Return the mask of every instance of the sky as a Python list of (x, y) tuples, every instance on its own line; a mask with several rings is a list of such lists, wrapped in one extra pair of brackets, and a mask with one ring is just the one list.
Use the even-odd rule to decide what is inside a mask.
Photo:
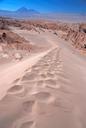
[(86, 0), (0, 0), (0, 9), (8, 10), (12, 10), (12, 11), (16, 10), (21, 7), (25, 7), (29, 9), (34, 9), (40, 12), (45, 12), (43, 13), (48, 12), (74, 12), (72, 13), (77, 12), (82, 13), (86, 13)]

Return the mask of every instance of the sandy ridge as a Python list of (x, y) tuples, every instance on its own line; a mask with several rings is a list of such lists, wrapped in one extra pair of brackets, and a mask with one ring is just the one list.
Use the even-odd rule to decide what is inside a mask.
[[(38, 124), (39, 126), (39, 120), (37, 120), (37, 117), (41, 114), (46, 112), (46, 114), (49, 114), (49, 112), (47, 112), (49, 105), (51, 110), (52, 107), (53, 109), (52, 105), (56, 103), (56, 97), (54, 93), (54, 91), (58, 90), (60, 87), (58, 80), (59, 78), (59, 74), (61, 74), (62, 68), (61, 60), (60, 60), (59, 56), (59, 52), (58, 48), (55, 48), (46, 55), (39, 60), (38, 63), (33, 66), (32, 66), (31, 70), (28, 69), (25, 73), (25, 75), (18, 81), (14, 84), (14, 86), (9, 89), (8, 90), (6, 95), (2, 101), (2, 105), (4, 102), (9, 104), (8, 106), (13, 103), (11, 106), (13, 110), (13, 107), (16, 114), (14, 114), (14, 112), (7, 114), (9, 113), (5, 112), (5, 117), (7, 116), (10, 118), (15, 118), (16, 122), (15, 122), (13, 126), (12, 127), (11, 121), (7, 128), (11, 126), (11, 128), (28, 128), (32, 127), (35, 128)], [(39, 108), (42, 103), (44, 107), (44, 108)], [(20, 109), (23, 113), (21, 115), (21, 113), (19, 114)], [(5, 124), (2, 124), (3, 128), (5, 128)], [(19, 118), (17, 117), (17, 111), (19, 115)], [(15, 100), (17, 104), (16, 106), (15, 104)], [(45, 107), (47, 108), (45, 109), (44, 109)], [(17, 121), (16, 118), (18, 118)]]

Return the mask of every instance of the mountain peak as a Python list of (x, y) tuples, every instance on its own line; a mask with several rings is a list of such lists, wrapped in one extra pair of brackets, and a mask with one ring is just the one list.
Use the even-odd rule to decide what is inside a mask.
[(35, 14), (39, 14), (39, 12), (33, 9), (29, 9), (25, 7), (22, 7), (18, 9), (17, 12), (22, 13), (28, 13)]
[(17, 12), (28, 12), (30, 10), (25, 7), (22, 7), (18, 9)]

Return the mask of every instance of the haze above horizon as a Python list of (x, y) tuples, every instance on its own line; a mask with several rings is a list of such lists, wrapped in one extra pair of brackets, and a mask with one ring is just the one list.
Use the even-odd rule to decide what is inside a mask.
[(56, 12), (66, 13), (64, 12), (71, 13), (78, 13), (76, 12), (81, 13), (86, 13), (86, 0), (14, 0), (16, 1), (8, 0), (0, 0), (0, 9), (4, 10), (8, 10), (13, 11), (18, 9), (22, 7), (22, 6), (27, 8), (30, 9), (34, 9), (40, 12), (45, 12), (43, 13), (48, 12), (53, 12), (51, 13)]

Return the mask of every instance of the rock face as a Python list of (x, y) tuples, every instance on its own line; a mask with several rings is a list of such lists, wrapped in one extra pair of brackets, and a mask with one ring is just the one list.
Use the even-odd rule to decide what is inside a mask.
[(74, 25), (70, 28), (69, 26), (68, 29), (66, 32), (66, 35), (61, 38), (64, 38), (66, 40), (71, 41), (73, 45), (79, 49), (82, 49), (80, 48), (85, 49), (86, 49), (85, 47), (86, 43), (86, 33), (84, 32), (85, 28), (86, 27), (81, 27), (81, 25), (78, 25), (77, 29)]
[(4, 49), (8, 49), (21, 50), (27, 50), (27, 51), (31, 50), (31, 46), (32, 47), (30, 43), (23, 38), (12, 32), (7, 30), (3, 30), (5, 31), (0, 31), (0, 45), (2, 48), (2, 49), (6, 50)]
[(72, 30), (70, 30), (67, 34), (66, 38), (64, 39), (69, 40), (73, 42), (73, 46), (74, 45), (78, 48), (85, 48), (86, 42), (86, 34), (81, 32), (77, 32)]
[[(72, 42), (73, 45), (79, 49), (83, 49), (86, 50), (86, 24), (74, 23), (68, 23), (54, 22), (39, 20), (20, 20), (22, 21), (17, 20), (7, 19), (2, 19), (2, 17), (0, 20), (1, 30), (2, 28), (5, 29), (5, 31), (7, 27), (5, 26), (11, 26), (20, 27), (20, 29), (26, 29), (30, 31), (31, 30), (35, 30), (36, 32), (36, 28), (39, 28), (39, 30), (43, 30), (44, 31), (46, 29), (52, 31), (53, 31), (54, 35), (59, 36), (64, 39), (69, 41)], [(7, 32), (7, 37), (5, 38), (0, 36), (0, 42), (8, 43), (8, 47), (11, 47), (15, 49), (15, 48), (20, 49), (30, 50), (31, 48), (30, 44), (29, 43), (27, 47), (27, 45), (26, 41), (22, 38), (19, 37), (13, 33), (9, 32)], [(6, 28), (3, 28), (3, 23), (5, 27)], [(4, 36), (6, 35), (4, 34), (3, 34)], [(26, 12), (26, 9), (25, 10)], [(21, 43), (22, 42), (24, 43)]]

